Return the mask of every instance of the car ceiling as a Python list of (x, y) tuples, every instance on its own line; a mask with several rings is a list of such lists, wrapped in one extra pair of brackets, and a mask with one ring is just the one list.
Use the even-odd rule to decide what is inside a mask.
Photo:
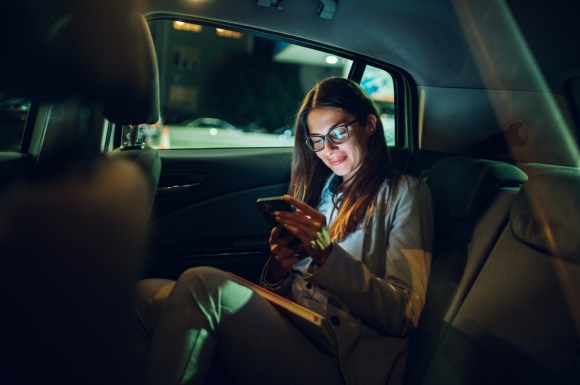
[(149, 0), (149, 15), (189, 15), (200, 21), (216, 22), (234, 27), (250, 26), (263, 32), (280, 35), (293, 40), (311, 42), (393, 65), (409, 72), (418, 86), (531, 90), (543, 89), (546, 85), (555, 90), (560, 90), (566, 79), (580, 74), (580, 50), (577, 44), (577, 23), (580, 18), (579, 9), (566, 0), (509, 0), (339, 0), (332, 20), (321, 19), (317, 14), (322, 1), (314, 0), (284, 0), (282, 10), (260, 6), (256, 0)]

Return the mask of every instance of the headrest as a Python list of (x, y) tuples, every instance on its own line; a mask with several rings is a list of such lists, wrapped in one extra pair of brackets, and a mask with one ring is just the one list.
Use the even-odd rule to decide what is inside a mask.
[(143, 60), (139, 63), (128, 63), (129, 67), (138, 69), (142, 72), (138, 79), (127, 78), (119, 80), (115, 85), (111, 84), (103, 90), (102, 97), (103, 115), (112, 122), (125, 125), (146, 123), (151, 124), (158, 122), (160, 116), (159, 97), (159, 86), (158, 65), (153, 41), (148, 24), (144, 17), (140, 15), (136, 27), (134, 44), (140, 46), (138, 54), (133, 60)]
[(159, 113), (157, 64), (148, 26), (142, 15), (144, 9), (143, 0), (89, 0), (85, 1), (69, 0), (22, 0), (18, 2), (2, 2), (0, 9), (4, 21), (0, 24), (1, 47), (4, 54), (0, 64), (0, 90), (16, 96), (50, 102), (72, 97), (77, 97), (102, 105), (105, 116), (112, 121), (125, 124), (152, 123), (157, 122)]
[(559, 170), (552, 170), (539, 173), (529, 180), (518, 194), (510, 212), (510, 227), (513, 234), (518, 240), (535, 249), (576, 263), (580, 263), (580, 212), (578, 208), (580, 201), (580, 169), (570, 168), (563, 168)]
[(463, 157), (448, 157), (438, 162), (421, 174), (431, 189), (436, 212), (457, 219), (467, 219), (478, 213), (489, 199), (490, 195), (502, 187), (510, 187), (519, 186), (528, 179), (526, 174), (515, 166), (507, 163), (496, 161)]

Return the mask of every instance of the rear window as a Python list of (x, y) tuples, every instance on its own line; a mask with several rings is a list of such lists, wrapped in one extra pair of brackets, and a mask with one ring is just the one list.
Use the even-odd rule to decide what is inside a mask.
[[(331, 76), (347, 77), (353, 62), (340, 56), (260, 36), (202, 25), (168, 20), (152, 20), (150, 25), (157, 52), (160, 78), (161, 120), (155, 124), (141, 126), (140, 139), (159, 149), (230, 147), (289, 147), (294, 145), (293, 126), (296, 112), (305, 93), (318, 81)], [(390, 144), (394, 144), (393, 85), (392, 79), (388, 72), (367, 66), (361, 83), (380, 108)]]
[(13, 151), (17, 152), (21, 150), (24, 130), (30, 107), (30, 101), (26, 99), (14, 97), (1, 93), (0, 94), (0, 151), (6, 152)]

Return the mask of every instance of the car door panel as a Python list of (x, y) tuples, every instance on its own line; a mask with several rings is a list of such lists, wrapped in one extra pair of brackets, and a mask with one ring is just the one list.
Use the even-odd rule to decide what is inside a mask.
[(194, 266), (209, 265), (236, 272), (254, 280), (268, 255), (267, 240), (271, 229), (254, 202), (261, 197), (285, 194), (288, 189), (292, 148), (271, 148), (253, 149), (234, 149), (172, 150), (160, 151), (162, 160), (162, 172), (155, 204), (152, 234), (153, 242), (152, 273), (173, 278), (186, 268)]

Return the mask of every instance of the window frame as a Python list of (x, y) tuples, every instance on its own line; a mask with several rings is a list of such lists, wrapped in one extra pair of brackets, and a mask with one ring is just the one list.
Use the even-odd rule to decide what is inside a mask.
[[(394, 95), (395, 135), (395, 147), (403, 148), (412, 153), (416, 150), (420, 149), (419, 136), (417, 124), (418, 120), (417, 113), (419, 107), (418, 102), (417, 87), (409, 74), (398, 67), (342, 49), (287, 35), (248, 26), (243, 26), (230, 23), (221, 23), (205, 19), (190, 17), (183, 17), (172, 14), (151, 14), (146, 17), (148, 23), (159, 20), (176, 21), (181, 21), (214, 28), (221, 28), (252, 35), (256, 37), (292, 44), (336, 55), (342, 58), (352, 61), (352, 65), (346, 77), (360, 84), (363, 75), (368, 65), (389, 73), (393, 79)], [(117, 146), (122, 144), (121, 129), (116, 129), (113, 144)], [(190, 150), (203, 149), (201, 148), (190, 148)], [(160, 90), (165, 86), (160, 83)]]

